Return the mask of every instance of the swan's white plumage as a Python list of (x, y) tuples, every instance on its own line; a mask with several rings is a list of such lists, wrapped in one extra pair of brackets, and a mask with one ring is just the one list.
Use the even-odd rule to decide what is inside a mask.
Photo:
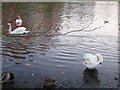
[(19, 15), (18, 17), (15, 22), (16, 22), (17, 27), (18, 26), (21, 26), (22, 24), (22, 20)]
[(90, 69), (94, 69), (100, 66), (101, 66), (102, 61), (103, 63), (103, 58), (101, 54), (91, 55), (93, 54), (88, 53), (83, 56), (84, 62), (83, 63), (86, 67)]
[(12, 34), (25, 34), (30, 32), (31, 31), (26, 31), (26, 28), (24, 27), (19, 27), (12, 31), (11, 29), (12, 29), (11, 23), (8, 23), (9, 29), (9, 33)]

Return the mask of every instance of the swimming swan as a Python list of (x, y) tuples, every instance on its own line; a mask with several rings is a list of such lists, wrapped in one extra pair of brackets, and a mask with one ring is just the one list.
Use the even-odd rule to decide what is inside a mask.
[(22, 20), (19, 15), (16, 20), (17, 21), (15, 21), (17, 26), (21, 26), (22, 24)]
[(26, 34), (30, 32), (31, 31), (26, 31), (26, 28), (24, 27), (19, 27), (12, 31), (12, 27), (11, 23), (8, 23), (9, 29), (8, 29), (10, 34), (12, 35), (15, 34)]
[(83, 65), (84, 65), (89, 69), (95, 69), (100, 66), (101, 66), (102, 62), (103, 62), (103, 58), (101, 54), (97, 53), (99, 54), (93, 55), (89, 53), (88, 53), (84, 55), (83, 58), (84, 60)]

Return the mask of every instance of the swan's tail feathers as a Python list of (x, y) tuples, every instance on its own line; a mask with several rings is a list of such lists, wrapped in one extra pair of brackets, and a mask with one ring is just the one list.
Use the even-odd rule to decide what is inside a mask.
[(98, 53), (99, 54), (96, 54), (98, 60), (101, 64), (103, 61), (103, 56), (102, 55)]
[(25, 31), (24, 34), (31, 32), (29, 31)]

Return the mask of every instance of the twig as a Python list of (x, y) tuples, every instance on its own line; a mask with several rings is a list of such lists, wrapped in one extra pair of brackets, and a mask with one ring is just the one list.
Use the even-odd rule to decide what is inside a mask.
[(87, 32), (94, 31), (94, 30), (102, 28), (103, 26), (100, 27), (91, 29), (92, 30), (84, 30), (84, 32)]
[(95, 20), (90, 22), (85, 28), (82, 29), (84, 29), (88, 28), (90, 25), (94, 23), (97, 19), (95, 19)]

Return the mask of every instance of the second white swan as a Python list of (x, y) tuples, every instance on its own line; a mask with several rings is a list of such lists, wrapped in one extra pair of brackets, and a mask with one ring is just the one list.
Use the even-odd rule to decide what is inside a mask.
[(97, 53), (99, 54), (93, 55), (89, 53), (85, 54), (83, 57), (84, 61), (83, 64), (89, 69), (95, 69), (100, 66), (101, 66), (102, 62), (103, 62), (103, 58), (101, 54)]
[(19, 15), (16, 20), (17, 21), (15, 21), (17, 26), (21, 26), (22, 24), (22, 20)]

